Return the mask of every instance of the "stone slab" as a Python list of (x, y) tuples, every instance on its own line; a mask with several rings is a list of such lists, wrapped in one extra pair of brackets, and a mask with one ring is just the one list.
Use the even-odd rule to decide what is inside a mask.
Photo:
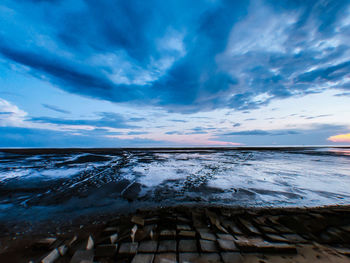
[(80, 262), (89, 263), (93, 263), (94, 258), (94, 254), (93, 250), (79, 250), (75, 252), (70, 262), (71, 263), (82, 263)]
[(243, 258), (239, 252), (224, 252), (220, 254), (222, 258), (224, 263), (243, 263)]
[(139, 225), (144, 226), (145, 223), (143, 218), (139, 216), (134, 215), (133, 217), (132, 215), (131, 222)]
[(234, 237), (232, 235), (228, 234), (217, 234), (218, 238), (220, 239), (229, 240), (233, 241), (234, 239)]
[(43, 263), (52, 263), (57, 260), (60, 256), (60, 254), (58, 250), (59, 249), (54, 249), (44, 257), (41, 261)]
[(203, 253), (199, 256), (199, 260), (195, 262), (201, 263), (203, 262), (214, 263), (220, 263), (222, 262), (220, 258), (220, 255), (217, 253)]
[(199, 254), (197, 253), (180, 253), (179, 256), (179, 263), (185, 263), (200, 262), (198, 261), (199, 259)]
[(202, 231), (204, 230), (200, 230), (198, 231), (201, 239), (209, 240), (212, 241), (216, 241), (216, 237), (213, 233)]
[(154, 263), (177, 263), (176, 254), (174, 253), (160, 253), (162, 254), (157, 254), (155, 257)]
[(177, 229), (178, 231), (185, 230), (186, 231), (187, 229), (187, 231), (191, 230), (191, 227), (189, 225), (185, 224), (179, 224), (178, 226), (177, 224)]
[(198, 242), (200, 242), (200, 246), (202, 251), (205, 252), (216, 252), (218, 251), (217, 247), (216, 242), (207, 240), (202, 240), (202, 239)]
[(154, 258), (154, 254), (136, 254), (132, 260), (131, 263), (152, 263)]
[(196, 240), (180, 240), (179, 243), (179, 252), (195, 252), (197, 251), (197, 247)]
[(136, 254), (138, 248), (138, 244), (137, 242), (133, 243), (131, 242), (127, 242), (125, 243), (121, 243), (119, 251), (120, 254)]
[(179, 236), (186, 237), (190, 237), (194, 238), (196, 236), (196, 232), (194, 231), (187, 231), (183, 230), (179, 232)]
[(217, 240), (220, 248), (224, 251), (238, 251), (238, 249), (235, 244), (234, 241), (231, 240), (219, 239)]
[(159, 242), (158, 252), (176, 252), (176, 249), (177, 245), (176, 240), (163, 240)]
[(116, 245), (118, 244), (103, 244), (105, 245), (100, 245), (96, 247), (95, 252), (95, 256), (98, 257), (112, 257), (116, 254), (118, 246)]
[(171, 238), (175, 238), (176, 236), (176, 230), (172, 230), (164, 229), (166, 230), (162, 230), (160, 233), (161, 238), (162, 237)]
[(157, 250), (157, 241), (142, 241), (144, 242), (140, 242), (138, 249), (138, 252), (153, 253), (155, 253)]

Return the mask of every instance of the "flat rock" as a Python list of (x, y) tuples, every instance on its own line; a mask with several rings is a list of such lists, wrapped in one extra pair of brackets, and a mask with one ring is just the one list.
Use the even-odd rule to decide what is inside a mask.
[(221, 249), (225, 251), (238, 251), (238, 249), (235, 244), (232, 240), (219, 239), (217, 240)]
[(52, 263), (60, 257), (60, 253), (59, 253), (58, 249), (54, 249), (44, 257), (41, 261), (43, 263)]
[(265, 233), (272, 234), (278, 234), (278, 231), (277, 231), (271, 227), (267, 226), (259, 226), (261, 230)]
[(197, 253), (180, 253), (179, 256), (179, 262), (181, 263), (198, 262), (199, 258), (199, 254)]
[(145, 223), (143, 218), (139, 216), (134, 215), (133, 217), (132, 215), (131, 222), (132, 222), (139, 225), (144, 226), (144, 222)]
[(196, 232), (194, 231), (187, 231), (183, 230), (179, 232), (179, 236), (186, 237), (190, 237), (194, 238), (196, 236)]
[(243, 258), (239, 252), (224, 252), (222, 253), (221, 254), (222, 258), (224, 263), (243, 263)]
[(155, 257), (154, 263), (177, 263), (176, 256), (176, 254), (174, 253), (163, 253), (161, 254), (157, 254)]
[(229, 229), (235, 234), (241, 235), (243, 234), (242, 232), (238, 227), (238, 226), (233, 223), (232, 222), (229, 226)]
[(198, 261), (194, 261), (200, 263), (204, 262), (213, 263), (220, 263), (222, 262), (220, 258), (220, 255), (216, 253), (203, 253), (199, 256)]
[(201, 239), (200, 242), (201, 250), (204, 252), (215, 252), (219, 251), (217, 249), (216, 243), (214, 241), (204, 240)]
[(119, 253), (122, 254), (136, 254), (138, 248), (138, 244), (137, 242), (131, 243), (133, 242), (125, 242), (127, 243), (122, 243), (120, 246)]
[(239, 220), (241, 223), (247, 230), (248, 231), (253, 234), (258, 235), (260, 235), (261, 234), (257, 228), (253, 225), (252, 224), (252, 223), (244, 219), (240, 218), (240, 220)]
[(287, 241), (289, 240), (284, 237), (279, 235), (271, 234), (267, 234), (264, 236), (268, 237), (266, 238), (274, 242), (289, 242)]
[(153, 251), (153, 253), (157, 251), (157, 241), (142, 241), (144, 242), (140, 242), (138, 249), (138, 252), (152, 253)]
[(177, 221), (184, 223), (188, 223), (186, 224), (191, 223), (191, 220), (185, 217), (181, 216), (177, 216)]
[(35, 243), (33, 247), (35, 248), (42, 249), (49, 249), (57, 240), (57, 238), (53, 237), (49, 237), (47, 238), (43, 238), (39, 240)]
[(201, 230), (198, 231), (201, 238), (202, 239), (214, 241), (216, 240), (216, 236), (213, 234), (212, 233)]
[(197, 251), (197, 247), (196, 240), (180, 240), (179, 243), (179, 252), (195, 252)]
[(159, 217), (150, 217), (152, 218), (148, 218), (144, 219), (144, 221), (145, 225), (152, 224), (154, 224), (158, 222), (159, 221)]
[(108, 227), (103, 230), (103, 234), (108, 235), (113, 234), (119, 232), (119, 228), (118, 227), (110, 226), (112, 227)]
[(91, 250), (79, 250), (75, 252), (70, 262), (71, 263), (93, 263), (94, 257), (94, 252)]
[(104, 245), (100, 245), (96, 247), (95, 252), (96, 257), (112, 257), (116, 254), (117, 250), (117, 244), (106, 244)]
[(234, 237), (232, 235), (228, 234), (217, 234), (218, 238), (220, 239), (229, 240), (233, 241), (234, 239)]
[(299, 235), (297, 234), (284, 234), (284, 237), (289, 241), (287, 242), (296, 243), (306, 243), (307, 241)]
[(191, 230), (191, 227), (190, 226), (185, 224), (180, 224), (182, 225), (177, 225), (177, 229), (178, 231), (185, 230)]
[(221, 225), (220, 220), (217, 216), (217, 215), (211, 212), (208, 211), (206, 212), (212, 225), (216, 227), (219, 231), (226, 233), (228, 233), (228, 231)]
[(131, 262), (134, 263), (152, 263), (154, 258), (154, 254), (138, 254), (136, 255), (135, 255)]
[(162, 237), (171, 238), (175, 238), (176, 236), (176, 230), (163, 230), (160, 232), (160, 236)]
[(177, 245), (176, 240), (163, 240), (159, 242), (158, 252), (176, 252), (176, 247)]
[(241, 237), (235, 240), (236, 245), (241, 249), (239, 250), (241, 250), (245, 252), (257, 252), (276, 253), (296, 253), (296, 248), (294, 245), (285, 243), (272, 243), (265, 241), (260, 238), (247, 238)]

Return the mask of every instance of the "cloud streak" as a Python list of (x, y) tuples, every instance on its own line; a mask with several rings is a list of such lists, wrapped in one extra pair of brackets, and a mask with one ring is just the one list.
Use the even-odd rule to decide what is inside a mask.
[(71, 112), (60, 108), (56, 106), (47, 104), (42, 104), (42, 106), (48, 109), (52, 110), (56, 112), (67, 114), (70, 114)]

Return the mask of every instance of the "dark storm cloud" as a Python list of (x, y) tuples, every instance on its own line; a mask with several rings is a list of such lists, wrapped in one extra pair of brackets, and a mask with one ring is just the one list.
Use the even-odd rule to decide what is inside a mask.
[(14, 1), (4, 0), (0, 5), (0, 54), (8, 64), (16, 63), (24, 66), (27, 72), (35, 77), (50, 81), (60, 88), (72, 93), (108, 101), (161, 106), (171, 112), (187, 112), (203, 111), (224, 107), (229, 107), (240, 110), (255, 109), (268, 104), (271, 100), (309, 94), (332, 88), (349, 90), (350, 49), (349, 1), (223, 1), (186, 1), (182, 0), (166, 1), (122, 1), (96, 0), (46, 1), (38, 0), (26, 1), (20, 0)]
[(68, 114), (72, 112), (65, 110), (53, 105), (46, 104), (42, 104), (42, 106), (48, 109), (61, 113)]
[(122, 116), (118, 114), (110, 112), (100, 112), (99, 114), (98, 112), (99, 118), (95, 119), (66, 119), (62, 118), (44, 117), (34, 117), (30, 119), (30, 121), (40, 123), (47, 123), (61, 125), (85, 125), (97, 127), (123, 128), (138, 128), (138, 126), (130, 125), (128, 123), (126, 119)]

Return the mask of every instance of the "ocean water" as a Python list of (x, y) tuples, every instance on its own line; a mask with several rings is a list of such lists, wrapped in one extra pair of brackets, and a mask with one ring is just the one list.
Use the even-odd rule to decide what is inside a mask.
[(138, 208), (193, 203), (217, 205), (253, 207), (266, 207), (317, 206), (350, 204), (350, 148), (249, 148), (227, 149), (155, 149), (151, 150), (141, 149), (132, 150), (110, 149), (72, 151), (68, 149), (39, 151), (0, 151), (0, 221), (17, 220), (37, 220), (54, 218), (58, 216), (62, 218), (72, 218), (82, 215), (132, 211)]

